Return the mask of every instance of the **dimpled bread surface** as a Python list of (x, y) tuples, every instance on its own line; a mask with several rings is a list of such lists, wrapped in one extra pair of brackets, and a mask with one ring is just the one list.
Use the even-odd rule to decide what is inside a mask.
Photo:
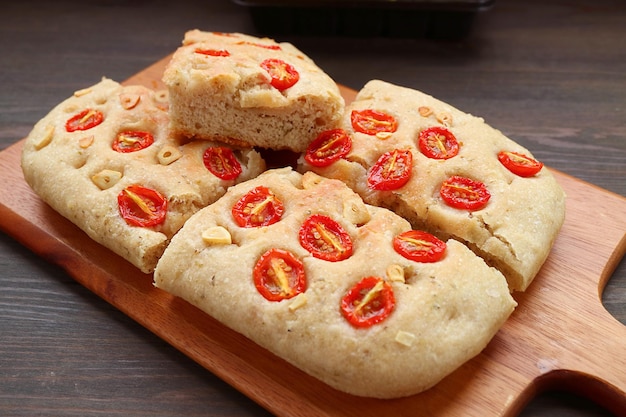
[[(58, 105), (37, 123), (25, 141), (21, 164), (26, 181), (36, 193), (55, 210), (78, 226), (94, 240), (107, 247), (147, 273), (152, 271), (170, 238), (195, 211), (217, 200), (235, 180), (224, 181), (209, 172), (203, 163), (202, 157), (205, 149), (216, 144), (210, 142), (182, 143), (170, 136), (167, 106), (167, 96), (142, 86), (123, 86), (112, 80), (104, 78), (99, 83), (78, 92)], [(151, 227), (138, 227), (127, 224), (119, 213), (117, 195), (130, 184), (137, 184), (157, 190), (167, 198), (168, 209), (164, 223)], [(112, 149), (112, 144), (117, 134), (123, 131), (148, 131), (154, 136), (154, 144), (137, 152), (121, 153)], [(84, 109), (93, 109), (104, 113), (103, 123), (87, 130), (66, 131), (65, 122)], [(251, 149), (234, 150), (242, 163), (243, 172), (237, 180), (241, 181), (256, 176), (265, 169), (265, 163), (258, 153)], [(105, 184), (98, 181), (105, 177)]]
[[(407, 396), (428, 389), (483, 349), (517, 305), (510, 295), (504, 276), (455, 240), (449, 241), (444, 259), (434, 263), (421, 263), (408, 260), (394, 250), (391, 243), (394, 236), (411, 228), (408, 222), (386, 209), (367, 205), (342, 182), (320, 177), (313, 173), (301, 175), (289, 168), (266, 171), (257, 178), (233, 187), (218, 201), (194, 215), (174, 238), (155, 269), (155, 285), (190, 302), (218, 320), (306, 372), (335, 388), (355, 395), (382, 398)], [(288, 250), (300, 258), (304, 265), (307, 282), (306, 290), (293, 298), (269, 302), (256, 289), (252, 276), (253, 267), (262, 253), (273, 248)], [(379, 276), (391, 282), (397, 305), (387, 320), (367, 328), (355, 328), (340, 313), (340, 299), (354, 284), (366, 276)], [(332, 262), (316, 258), (300, 245), (297, 235), (302, 222), (312, 214), (324, 214), (339, 222), (354, 241), (354, 252), (347, 260)], [(232, 218), (231, 209), (237, 200), (259, 184), (268, 187), (285, 206), (281, 220), (269, 226), (249, 228), (239, 227)], [(209, 243), (202, 237), (203, 231), (216, 228), (228, 230), (230, 242)]]
[[(360, 90), (355, 100), (347, 108), (341, 126), (353, 138), (352, 149), (345, 157), (327, 167), (312, 167), (301, 158), (299, 171), (312, 170), (323, 176), (340, 179), (361, 195), (366, 203), (388, 208), (410, 221), (414, 227), (425, 229), (444, 238), (452, 237), (466, 244), (489, 263), (504, 273), (512, 290), (523, 291), (528, 287), (546, 259), (563, 223), (565, 214), (565, 194), (549, 170), (545, 167), (533, 177), (524, 178), (513, 174), (498, 161), (497, 155), (500, 150), (519, 152), (533, 157), (529, 151), (485, 123), (483, 119), (463, 112), (420, 91), (373, 79)], [(413, 168), (409, 182), (396, 190), (378, 191), (367, 186), (367, 177), (370, 169), (382, 154), (393, 149), (409, 149), (413, 156)], [(484, 183), (492, 197), (483, 209), (472, 211), (452, 208), (443, 201), (439, 192), (443, 182), (454, 175), (467, 177)], [(421, 130), (433, 126), (443, 126), (453, 133), (459, 142), (460, 148), (458, 155), (446, 160), (431, 159), (423, 154), (417, 146), (417, 139)], [(390, 114), (398, 121), (397, 130), (391, 134), (374, 136), (355, 131), (351, 124), (350, 117), (352, 110), (372, 109)]]

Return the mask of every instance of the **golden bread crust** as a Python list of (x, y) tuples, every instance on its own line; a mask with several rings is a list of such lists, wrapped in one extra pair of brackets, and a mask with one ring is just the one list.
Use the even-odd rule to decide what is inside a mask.
[[(473, 116), (419, 91), (372, 79), (358, 94), (355, 101), (348, 106), (341, 126), (353, 137), (352, 149), (346, 157), (328, 167), (320, 168), (310, 166), (301, 158), (300, 170), (313, 170), (321, 175), (342, 180), (361, 195), (367, 203), (389, 208), (410, 221), (414, 227), (423, 228), (444, 237), (453, 237), (465, 243), (506, 275), (512, 290), (525, 290), (534, 278), (546, 259), (563, 223), (565, 214), (565, 195), (549, 170), (545, 167), (536, 175), (526, 178), (513, 174), (498, 161), (497, 154), (502, 150), (517, 152), (533, 157), (529, 151), (485, 123), (483, 119)], [(412, 174), (407, 184), (397, 190), (385, 191), (372, 190), (366, 183), (369, 170), (383, 153), (396, 149), (409, 149), (413, 156)], [(442, 183), (454, 175), (466, 177), (484, 183), (491, 195), (489, 202), (483, 209), (471, 211), (452, 208), (443, 201), (439, 193)], [(455, 135), (461, 147), (457, 156), (445, 160), (432, 159), (424, 155), (418, 147), (417, 139), (421, 130), (434, 126), (444, 126)], [(351, 111), (373, 109), (391, 114), (398, 122), (398, 129), (389, 136), (378, 137), (355, 131), (350, 120)]]
[[(26, 181), (44, 201), (87, 233), (91, 238), (112, 250), (132, 263), (144, 272), (151, 272), (170, 238), (194, 212), (216, 200), (235, 180), (224, 181), (211, 174), (204, 166), (202, 158), (205, 149), (215, 143), (183, 143), (173, 138), (169, 131), (169, 120), (166, 98), (143, 86), (123, 86), (107, 78), (61, 102), (36, 124), (25, 141), (21, 164)], [(130, 184), (138, 184), (156, 190), (168, 198), (168, 211), (164, 223), (151, 227), (130, 226), (120, 216), (117, 201), (118, 194)], [(154, 144), (137, 152), (121, 153), (111, 149), (117, 133), (127, 131), (149, 131), (154, 138)], [(100, 111), (104, 116), (103, 122), (91, 129), (68, 132), (65, 126), (67, 120), (85, 108)], [(256, 176), (266, 168), (264, 162), (257, 152), (250, 149), (236, 150), (244, 169), (237, 182)], [(168, 157), (168, 149), (179, 156), (174, 160), (163, 159)], [(106, 188), (98, 181), (107, 178)]]
[[(195, 214), (174, 238), (155, 269), (155, 285), (190, 302), (225, 324), (298, 367), (339, 390), (362, 396), (389, 398), (411, 395), (429, 388), (483, 349), (515, 308), (504, 277), (460, 243), (450, 240), (443, 260), (433, 263), (420, 263), (408, 260), (393, 250), (392, 240), (395, 235), (411, 229), (409, 223), (389, 210), (367, 205), (342, 182), (307, 173), (302, 176), (288, 168), (266, 171), (257, 178), (232, 187), (219, 201)], [(287, 250), (299, 257), (304, 264), (307, 280), (307, 290), (296, 297), (276, 302), (266, 300), (255, 288), (251, 272), (262, 253), (273, 248)], [(367, 328), (354, 328), (340, 313), (340, 299), (355, 283), (367, 276), (378, 276), (392, 282), (397, 307), (385, 321)], [(338, 262), (330, 262), (316, 258), (300, 245), (297, 234), (302, 222), (312, 214), (324, 214), (339, 222), (354, 240), (354, 252), (350, 258)], [(242, 195), (260, 184), (269, 187), (286, 208), (280, 222), (260, 228), (241, 228), (233, 220), (230, 209)], [(225, 228), (233, 239), (230, 243), (212, 244), (203, 239), (203, 231), (217, 227)], [(403, 273), (404, 281), (390, 280), (389, 271), (390, 265)]]
[[(163, 75), (163, 80), (169, 89), (172, 130), (177, 134), (198, 139), (217, 139), (233, 143), (272, 149), (286, 149), (301, 153), (320, 131), (333, 127), (343, 115), (344, 101), (335, 82), (308, 57), (289, 43), (279, 43), (267, 38), (260, 38), (238, 33), (220, 33), (191, 30), (186, 33), (182, 44), (174, 54)], [(272, 86), (269, 72), (259, 65), (266, 59), (279, 59), (293, 66), (299, 74), (299, 80), (292, 86), (282, 91)], [(215, 56), (197, 51), (224, 51), (224, 56)]]

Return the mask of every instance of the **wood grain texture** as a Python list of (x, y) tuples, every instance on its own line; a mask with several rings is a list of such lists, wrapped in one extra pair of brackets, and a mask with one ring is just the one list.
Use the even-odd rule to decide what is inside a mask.
[[(397, 400), (380, 400), (356, 398), (336, 391), (287, 364), (242, 336), (228, 329), (187, 303), (153, 287), (151, 278), (88, 238), (77, 228), (40, 201), (24, 182), (19, 165), (22, 141), (0, 153), (0, 172), (5, 179), (0, 188), (0, 227), (39, 255), (62, 267), (83, 285), (277, 416), (431, 416), (515, 416), (537, 391), (549, 385), (567, 385), (571, 390), (592, 393), (602, 405), (616, 413), (626, 411), (626, 355), (609, 355), (605, 353), (626, 351), (626, 328), (606, 311), (599, 300), (602, 288), (626, 251), (626, 199), (555, 170), (557, 179), (568, 195), (566, 221), (548, 260), (527, 292), (515, 295), (520, 306), (482, 354), (467, 363), (432, 389), (422, 394)], [(160, 78), (168, 56), (125, 81), (161, 89)], [(349, 102), (354, 96), (354, 90), (342, 86), (342, 92)]]

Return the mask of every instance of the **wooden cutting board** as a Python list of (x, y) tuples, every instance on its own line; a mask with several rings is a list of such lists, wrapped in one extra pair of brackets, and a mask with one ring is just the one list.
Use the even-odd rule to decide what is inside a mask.
[[(546, 263), (526, 293), (514, 295), (520, 305), (485, 350), (427, 392), (407, 398), (388, 400), (359, 398), (336, 391), (281, 360), (244, 337), (230, 330), (189, 304), (153, 287), (151, 275), (144, 274), (124, 260), (91, 240), (79, 229), (41, 202), (25, 183), (20, 167), (20, 155), (23, 144), (21, 140), (0, 153), (0, 228), (42, 257), (65, 268), (76, 280), (277, 416), (303, 417), (344, 416), (378, 417), (383, 416), (445, 416), (484, 417), (516, 415), (537, 392), (554, 385), (587, 395), (616, 414), (626, 417), (626, 327), (611, 316), (601, 304), (602, 289), (626, 251), (626, 198), (559, 172), (553, 173), (567, 194), (566, 221)], [(124, 82), (162, 89), (161, 75), (169, 56)], [(348, 103), (355, 97), (354, 91), (341, 88)]]

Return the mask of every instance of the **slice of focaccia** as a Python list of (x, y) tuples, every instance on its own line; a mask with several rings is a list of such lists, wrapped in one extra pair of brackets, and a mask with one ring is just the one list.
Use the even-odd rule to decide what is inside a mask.
[(25, 141), (21, 164), (26, 181), (39, 196), (54, 209), (85, 231), (90, 237), (128, 260), (144, 272), (151, 272), (170, 238), (191, 214), (216, 200), (230, 185), (257, 175), (266, 168), (258, 152), (248, 149), (238, 150), (211, 142), (181, 143), (170, 135), (166, 92), (157, 93), (142, 86), (123, 86), (107, 78), (75, 94), (58, 105), (37, 123)]
[(195, 305), (218, 320), (311, 375), (339, 390), (361, 396), (389, 398), (411, 395), (429, 388), (481, 351), (493, 337), (516, 306), (503, 275), (456, 240), (443, 242), (426, 233), (411, 229), (408, 222), (387, 209), (367, 205), (341, 181), (324, 178), (310, 172), (302, 175), (289, 168), (265, 171), (257, 178), (234, 186), (218, 201), (192, 216), (172, 240), (155, 269), (155, 285)]
[(426, 229), (444, 238), (452, 237), (465, 243), (489, 263), (503, 272), (512, 290), (525, 290), (536, 275), (547, 257), (564, 220), (564, 193), (550, 172), (524, 148), (485, 123), (482, 119), (463, 112), (422, 92), (376, 80), (367, 83), (347, 109), (340, 129), (326, 132), (313, 142), (300, 161), (300, 170), (312, 170), (324, 176), (342, 180), (359, 193), (367, 203), (389, 208), (410, 221), (413, 227)]
[(221, 33), (192, 30), (186, 33), (182, 45), (176, 50), (163, 75), (163, 80), (170, 92), (171, 123), (173, 131), (182, 136), (206, 139), (218, 138), (222, 141), (272, 149), (286, 149), (302, 153), (318, 133), (335, 125), (343, 115), (344, 101), (335, 82), (302, 52), (289, 43), (279, 43), (267, 38), (260, 38), (238, 33)]

